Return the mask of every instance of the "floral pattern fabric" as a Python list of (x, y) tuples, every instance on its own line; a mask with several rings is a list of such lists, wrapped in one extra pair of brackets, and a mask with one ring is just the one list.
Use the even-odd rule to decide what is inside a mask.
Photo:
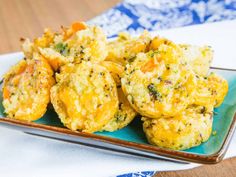
[(88, 23), (98, 25), (102, 27), (106, 32), (109, 37), (113, 37), (117, 35), (120, 31), (127, 31), (132, 34), (137, 34), (146, 29), (150, 31), (154, 31), (158, 30), (197, 24), (213, 22), (225, 20), (230, 20), (236, 18), (236, 0), (124, 0), (124, 1), (106, 12), (105, 13), (90, 20)]

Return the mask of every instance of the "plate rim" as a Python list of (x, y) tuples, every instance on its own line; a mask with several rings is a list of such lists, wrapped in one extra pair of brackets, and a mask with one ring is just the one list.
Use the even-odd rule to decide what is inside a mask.
[[(106, 143), (119, 147), (123, 147), (150, 154), (151, 157), (158, 158), (162, 157), (171, 160), (182, 162), (190, 162), (204, 164), (215, 164), (220, 162), (224, 157), (229, 146), (231, 140), (236, 128), (236, 112), (235, 110), (229, 129), (219, 150), (211, 154), (207, 155), (187, 152), (158, 147), (148, 144), (144, 144), (133, 142), (128, 141), (120, 139), (97, 134), (74, 131), (64, 128), (32, 122), (17, 120), (5, 117), (0, 117), (0, 124), (12, 129), (16, 129), (17, 126), (20, 129), (27, 129), (25, 130), (31, 129), (40, 131), (44, 132), (53, 133), (59, 136), (62, 135), (69, 135), (75, 137), (91, 139), (94, 141)], [(74, 142), (67, 140), (69, 139), (56, 138), (52, 136), (42, 136), (49, 138), (59, 140), (63, 140), (72, 143), (86, 145), (80, 141)], [(210, 69), (218, 70), (231, 71), (236, 72), (236, 69), (215, 67), (210, 67)], [(41, 135), (39, 134), (26, 131), (24, 132), (34, 135)], [(126, 151), (121, 151), (127, 154), (131, 154), (130, 152)], [(106, 149), (105, 146), (101, 146), (102, 149)], [(135, 155), (143, 155), (138, 153)], [(91, 144), (86, 144), (91, 147)], [(114, 151), (118, 151), (113, 148)]]
[[(224, 157), (229, 146), (230, 141), (235, 131), (236, 119), (236, 113), (235, 113), (232, 121), (228, 131), (223, 142), (223, 143), (218, 151), (212, 154), (208, 155), (199, 154), (191, 153), (163, 148), (147, 144), (142, 144), (134, 142), (127, 141), (115, 138), (89, 133), (74, 131), (64, 128), (31, 122), (23, 121), (4, 117), (0, 118), (0, 124), (5, 125), (6, 127), (15, 129), (15, 127), (22, 129), (24, 128), (29, 129), (34, 129), (34, 130), (54, 133), (58, 135), (69, 135), (75, 137), (85, 138), (100, 142), (111, 144), (116, 146), (120, 146), (152, 154), (157, 156), (157, 158), (163, 157), (184, 162), (191, 162), (203, 164), (212, 164), (219, 163)], [(56, 138), (48, 136), (44, 137), (51, 138), (56, 139)], [(70, 142), (69, 140), (64, 139), (65, 141)], [(29, 134), (30, 132), (25, 131)], [(129, 152), (126, 153), (129, 154)]]

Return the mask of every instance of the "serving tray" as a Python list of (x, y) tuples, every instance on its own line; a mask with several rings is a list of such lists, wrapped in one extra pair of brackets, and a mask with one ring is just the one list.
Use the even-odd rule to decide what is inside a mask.
[[(198, 146), (182, 151), (177, 151), (158, 147), (148, 144), (142, 129), (142, 122), (138, 117), (128, 126), (120, 130), (113, 132), (97, 132), (93, 134), (72, 131), (64, 127), (61, 123), (57, 115), (51, 106), (49, 106), (48, 110), (42, 118), (34, 122), (25, 122), (6, 118), (2, 104), (2, 94), (0, 91), (0, 118), (0, 125), (25, 132), (29, 134), (68, 142), (70, 143), (81, 144), (96, 148), (100, 148), (112, 151), (141, 156), (152, 158), (160, 158), (182, 162), (192, 162), (208, 164), (220, 162), (225, 154), (232, 136), (235, 129), (236, 115), (236, 70), (220, 68), (212, 68), (211, 70), (224, 77), (229, 82), (229, 91), (222, 105), (218, 108), (214, 110), (213, 123), (213, 129), (216, 133), (210, 137), (208, 141)], [(0, 56), (0, 76), (7, 70), (9, 66), (17, 62), (22, 57), (22, 53), (17, 53), (13, 54)]]

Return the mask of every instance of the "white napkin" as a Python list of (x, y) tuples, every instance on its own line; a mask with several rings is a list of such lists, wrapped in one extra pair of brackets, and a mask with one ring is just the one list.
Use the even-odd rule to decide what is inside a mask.
[[(0, 132), (1, 136), (0, 143), (0, 175), (6, 177), (43, 177), (48, 176), (67, 177), (71, 176), (88, 177), (108, 177), (130, 172), (147, 171), (162, 171), (188, 169), (198, 166), (198, 164), (183, 164), (160, 160), (156, 160), (115, 153), (107, 151), (91, 148), (84, 146), (71, 144), (54, 140), (41, 138), (25, 134), (21, 132), (0, 127)], [(185, 42), (193, 44), (210, 44), (215, 50), (215, 56), (213, 66), (233, 68), (236, 68), (236, 63), (234, 60), (236, 56), (235, 48), (236, 44), (236, 20), (233, 21), (223, 22), (186, 27), (157, 32), (156, 34), (160, 34), (178, 42)], [(0, 60), (7, 61), (0, 65), (0, 76), (4, 73), (7, 68), (14, 63), (16, 58), (20, 59), (22, 56), (21, 52), (9, 55), (4, 55), (0, 56)], [(236, 156), (236, 136), (234, 136), (228, 151), (225, 157), (231, 157)]]

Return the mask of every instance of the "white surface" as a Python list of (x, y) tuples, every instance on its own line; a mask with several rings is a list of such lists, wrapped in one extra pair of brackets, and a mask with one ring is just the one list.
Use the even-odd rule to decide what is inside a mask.
[[(152, 170), (157, 171), (186, 169), (195, 167), (197, 164), (182, 164), (164, 161), (162, 160), (152, 160), (138, 157), (116, 154), (106, 151), (99, 150), (77, 145), (51, 140), (45, 139), (24, 134), (21, 132), (10, 130), (0, 127), (0, 132), (1, 136), (0, 143), (0, 175), (6, 177), (41, 177), (50, 176), (67, 177), (71, 176), (88, 177), (102, 177), (113, 176), (129, 172), (145, 171)], [(185, 42), (193, 44), (210, 44), (215, 50), (215, 57), (213, 65), (220, 67), (236, 68), (236, 50), (236, 21), (230, 21), (211, 24), (207, 24), (181, 28), (157, 32), (160, 34), (181, 43)], [(11, 65), (15, 63), (16, 59), (22, 59), (22, 53), (16, 53), (14, 54), (0, 56), (0, 77), (7, 69)], [(231, 157), (236, 155), (236, 136), (234, 136), (226, 156)]]

